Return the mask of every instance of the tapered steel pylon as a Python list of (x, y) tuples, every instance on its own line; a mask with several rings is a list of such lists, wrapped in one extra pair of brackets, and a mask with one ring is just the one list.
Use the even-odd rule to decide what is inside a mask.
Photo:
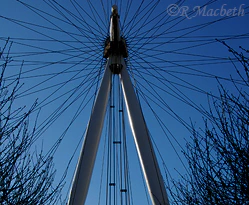
[(104, 52), (104, 57), (107, 58), (107, 62), (104, 75), (102, 81), (91, 115), (84, 140), (71, 188), (68, 205), (84, 205), (86, 198), (90, 182), (98, 147), (102, 130), (111, 84), (111, 78), (113, 74), (118, 74), (120, 78), (129, 120), (130, 124), (140, 161), (146, 183), (151, 199), (153, 205), (169, 205), (168, 199), (163, 180), (152, 144), (141, 108), (135, 93), (128, 73), (126, 69), (126, 64), (124, 60), (128, 54), (125, 42), (120, 35), (119, 18), (117, 7), (113, 5), (110, 23), (110, 36), (107, 40)]

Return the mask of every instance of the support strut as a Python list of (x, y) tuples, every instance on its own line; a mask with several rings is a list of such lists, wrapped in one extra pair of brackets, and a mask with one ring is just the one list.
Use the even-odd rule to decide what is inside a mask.
[(112, 73), (109, 68), (109, 63), (107, 60), (107, 64), (102, 82), (97, 96), (95, 102), (91, 115), (88, 125), (84, 140), (79, 159), (77, 165), (72, 185), (69, 198), (68, 205), (83, 205), (85, 202), (90, 182), (97, 152), (105, 116), (109, 93), (110, 92), (111, 78)]
[(122, 65), (124, 66), (120, 74), (121, 83), (124, 95), (126, 105), (130, 124), (136, 146), (139, 157), (140, 163), (142, 168), (146, 183), (153, 205), (169, 205), (168, 199), (166, 191), (163, 180), (152, 144), (142, 111), (136, 95), (133, 88), (129, 75), (126, 69), (124, 60), (122, 60)]

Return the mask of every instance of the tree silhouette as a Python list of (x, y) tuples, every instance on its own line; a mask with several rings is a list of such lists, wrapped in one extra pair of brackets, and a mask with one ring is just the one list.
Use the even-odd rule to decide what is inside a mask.
[(53, 184), (55, 175), (55, 171), (53, 167), (53, 158), (50, 156), (43, 155), (42, 149), (39, 151), (33, 148), (35, 132), (35, 124), (32, 130), (29, 130), (30, 117), (37, 105), (36, 101), (27, 112), (25, 107), (21, 107), (15, 108), (14, 104), (19, 90), (21, 87), (20, 81), (21, 69), (17, 78), (7, 81), (4, 80), (6, 69), (9, 64), (12, 60), (9, 56), (9, 51), (11, 47), (11, 43), (7, 42), (1, 51), (0, 54), (1, 69), (0, 74), (0, 205), (21, 205), (55, 204), (58, 202), (60, 195), (60, 191), (62, 187), (62, 182), (61, 182), (53, 188)]
[(204, 121), (205, 125), (204, 129), (197, 129), (192, 125), (192, 142), (187, 143), (187, 148), (185, 154), (189, 167), (189, 174), (182, 176), (181, 180), (175, 183), (177, 188), (175, 193), (171, 193), (174, 200), (174, 204), (206, 204), (204, 205), (215, 204), (230, 205), (234, 204), (241, 205), (249, 204), (249, 74), (248, 70), (249, 66), (249, 60), (246, 56), (249, 51), (242, 48), (240, 54), (224, 42), (220, 42), (224, 44), (232, 54), (235, 60), (231, 60), (240, 78), (240, 81), (231, 78), (237, 94), (233, 94), (227, 90), (220, 82), (219, 87), (220, 100), (213, 98), (210, 101), (210, 109), (206, 111), (207, 116)]

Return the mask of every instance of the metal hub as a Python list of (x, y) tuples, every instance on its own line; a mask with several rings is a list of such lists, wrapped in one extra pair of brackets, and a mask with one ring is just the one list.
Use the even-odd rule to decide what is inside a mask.
[(106, 39), (105, 43), (104, 54), (104, 58), (109, 58), (111, 71), (115, 74), (119, 74), (123, 66), (122, 66), (121, 62), (121, 58), (126, 58), (128, 57), (128, 53), (125, 39), (120, 35), (119, 17), (117, 7), (115, 4), (113, 7), (112, 5), (112, 12), (110, 22), (110, 36)]

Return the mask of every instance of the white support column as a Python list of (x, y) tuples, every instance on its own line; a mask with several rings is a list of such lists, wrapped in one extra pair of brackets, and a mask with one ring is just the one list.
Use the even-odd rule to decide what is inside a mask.
[(77, 166), (74, 177), (73, 182), (71, 189), (69, 198), (68, 205), (84, 205), (86, 199), (89, 186), (91, 178), (96, 156), (101, 135), (107, 106), (110, 89), (111, 82), (111, 78), (112, 74), (109, 68), (109, 59), (107, 64), (101, 85), (94, 105), (88, 125), (83, 144)]
[(161, 173), (159, 167), (155, 154), (153, 147), (148, 131), (142, 112), (140, 105), (138, 101), (131, 82), (129, 75), (126, 69), (125, 63), (123, 58), (122, 62), (123, 68), (120, 74), (121, 82), (125, 100), (126, 106), (128, 111), (128, 115), (136, 146), (142, 168), (148, 189), (153, 205), (169, 205), (168, 199), (166, 191)]

